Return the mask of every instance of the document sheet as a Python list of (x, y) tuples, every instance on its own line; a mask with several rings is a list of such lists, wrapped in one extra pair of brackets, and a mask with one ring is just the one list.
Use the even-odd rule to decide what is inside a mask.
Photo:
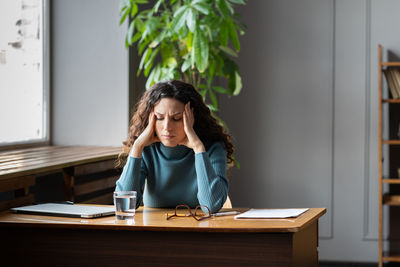
[(290, 218), (297, 217), (308, 210), (308, 208), (303, 208), (305, 209), (251, 209), (247, 211), (236, 216), (235, 215), (235, 219), (249, 219), (253, 218), (255, 219), (260, 218), (258, 219), (267, 218)]

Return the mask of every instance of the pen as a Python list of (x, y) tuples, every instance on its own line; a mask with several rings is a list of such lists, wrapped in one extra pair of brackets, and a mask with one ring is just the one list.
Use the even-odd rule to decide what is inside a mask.
[(233, 215), (241, 213), (238, 211), (230, 211), (228, 212), (222, 212), (211, 214), (214, 216), (218, 216)]

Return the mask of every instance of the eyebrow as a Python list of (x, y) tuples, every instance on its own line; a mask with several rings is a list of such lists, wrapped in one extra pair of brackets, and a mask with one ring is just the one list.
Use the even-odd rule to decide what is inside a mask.
[[(175, 116), (178, 115), (183, 114), (183, 110), (182, 112), (177, 112), (171, 115), (171, 116)], [(156, 115), (165, 115), (163, 113), (155, 112)]]

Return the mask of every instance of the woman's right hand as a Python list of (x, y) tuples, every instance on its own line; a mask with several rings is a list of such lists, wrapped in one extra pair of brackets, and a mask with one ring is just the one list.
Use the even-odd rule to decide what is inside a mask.
[(160, 141), (158, 137), (155, 134), (155, 125), (156, 117), (153, 111), (152, 111), (149, 116), (149, 121), (147, 126), (145, 129), (134, 142), (132, 151), (131, 152), (131, 156), (134, 157), (141, 157), (142, 152), (144, 148), (145, 147)]

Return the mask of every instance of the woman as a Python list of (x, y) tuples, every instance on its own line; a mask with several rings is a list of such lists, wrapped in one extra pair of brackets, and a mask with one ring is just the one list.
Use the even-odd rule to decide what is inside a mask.
[(144, 93), (132, 118), (130, 131), (128, 139), (124, 143), (124, 149), (125, 155), (129, 154), (121, 175), (116, 184), (116, 191), (123, 191), (132, 190), (137, 191), (137, 208), (143, 199), (144, 206), (151, 207), (170, 208), (180, 204), (186, 204), (192, 207), (199, 205), (206, 205), (212, 213), (221, 209), (227, 197), (228, 183), (226, 176), (227, 163), (232, 163), (233, 146), (229, 136), (211, 115), (201, 96), (192, 85), (176, 80), (158, 83)]

